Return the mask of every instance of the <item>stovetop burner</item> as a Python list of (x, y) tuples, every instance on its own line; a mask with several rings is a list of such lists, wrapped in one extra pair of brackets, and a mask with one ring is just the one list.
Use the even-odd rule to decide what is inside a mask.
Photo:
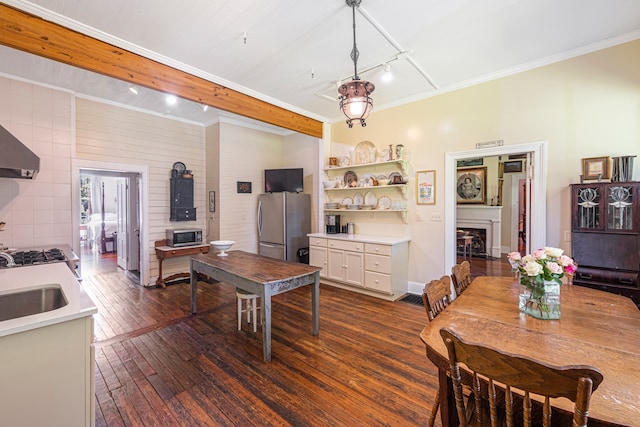
[[(40, 250), (16, 251), (11, 254), (17, 266), (22, 266), (42, 264), (66, 261), (67, 258), (62, 250), (58, 248), (50, 248), (52, 249)], [(7, 262), (4, 258), (0, 258), (0, 268), (6, 267)]]

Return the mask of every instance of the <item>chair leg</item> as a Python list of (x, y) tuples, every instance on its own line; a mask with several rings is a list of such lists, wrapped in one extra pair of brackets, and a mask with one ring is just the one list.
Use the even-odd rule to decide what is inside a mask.
[(242, 330), (241, 329), (242, 311), (242, 300), (239, 298), (237, 298), (237, 309), (238, 327), (238, 331)]
[(429, 427), (433, 427), (434, 425), (437, 414), (440, 404), (440, 394), (439, 390), (438, 390), (435, 397), (433, 406), (431, 412), (430, 417), (428, 421), (428, 425)]

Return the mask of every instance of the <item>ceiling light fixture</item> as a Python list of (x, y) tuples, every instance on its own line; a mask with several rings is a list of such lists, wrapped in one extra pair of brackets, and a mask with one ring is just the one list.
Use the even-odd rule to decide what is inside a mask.
[(129, 87), (130, 92), (131, 92), (136, 95), (138, 94), (138, 90), (137, 86), (132, 85), (130, 86)]
[(201, 104), (201, 105), (203, 112), (206, 112), (208, 110), (209, 106), (205, 104)]
[(375, 90), (375, 86), (370, 82), (364, 80), (360, 80), (357, 70), (357, 62), (359, 54), (356, 43), (356, 35), (355, 8), (360, 6), (361, 0), (346, 0), (346, 4), (352, 8), (353, 24), (353, 48), (351, 52), (351, 58), (354, 64), (354, 75), (351, 81), (340, 85), (338, 89), (340, 104), (340, 108), (347, 118), (346, 122), (351, 129), (353, 126), (353, 121), (359, 121), (362, 127), (366, 126), (365, 120), (372, 109), (373, 101), (369, 95)]
[(165, 99), (166, 103), (169, 105), (175, 105), (177, 102), (177, 97), (173, 95), (167, 95)]
[(381, 78), (383, 82), (387, 83), (393, 80), (393, 74), (391, 70), (391, 65), (387, 62), (384, 66), (384, 71)]

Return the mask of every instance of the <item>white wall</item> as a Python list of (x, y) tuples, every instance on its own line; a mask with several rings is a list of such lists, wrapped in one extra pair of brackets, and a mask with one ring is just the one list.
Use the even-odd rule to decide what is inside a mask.
[(40, 159), (40, 173), (32, 180), (0, 178), (0, 221), (7, 223), (3, 231), (0, 231), (0, 244), (12, 248), (21, 248), (39, 246), (48, 247), (61, 244), (72, 245), (71, 186), (71, 165), (70, 160), (74, 130), (73, 105), (73, 98), (70, 93), (56, 90), (16, 80), (0, 77), (0, 124), (32, 150)]
[[(140, 242), (148, 248), (150, 271), (150, 284), (154, 284), (158, 273), (158, 261), (155, 255), (154, 242), (165, 238), (165, 230), (169, 228), (196, 227), (204, 229), (207, 217), (207, 205), (205, 201), (205, 150), (204, 129), (201, 125), (179, 121), (95, 101), (78, 98), (76, 106), (77, 114), (77, 133), (75, 157), (79, 159), (102, 162), (118, 165), (136, 165), (148, 167), (149, 179), (148, 198), (149, 202), (148, 217), (149, 238), (147, 242)], [(170, 222), (170, 181), (172, 165), (178, 161), (183, 162), (194, 175), (194, 206), (197, 210), (197, 220), (185, 222)], [(164, 276), (174, 272), (183, 271), (188, 264), (188, 258), (181, 257), (164, 260), (163, 271)]]
[[(264, 169), (303, 167), (305, 193), (313, 194), (313, 189), (317, 182), (313, 175), (318, 159), (317, 147), (318, 139), (303, 135), (295, 134), (285, 136), (255, 129), (247, 128), (233, 124), (222, 122), (207, 128), (207, 167), (210, 174), (210, 189), (216, 189), (216, 211), (212, 216), (210, 237), (217, 239), (232, 240), (236, 242), (233, 248), (250, 252), (257, 252), (258, 248), (256, 215), (257, 207), (257, 195), (264, 193)], [(252, 193), (248, 194), (237, 193), (237, 181), (252, 182)]]

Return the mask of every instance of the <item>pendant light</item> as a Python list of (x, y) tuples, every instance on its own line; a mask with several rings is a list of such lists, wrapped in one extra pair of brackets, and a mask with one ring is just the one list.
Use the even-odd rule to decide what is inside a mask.
[(359, 121), (362, 127), (366, 126), (365, 120), (372, 109), (373, 101), (369, 95), (375, 90), (375, 86), (370, 82), (364, 80), (360, 80), (357, 70), (357, 62), (359, 54), (356, 43), (355, 7), (359, 7), (361, 0), (346, 0), (346, 4), (352, 8), (353, 24), (353, 49), (351, 53), (351, 58), (354, 64), (354, 77), (350, 82), (342, 84), (338, 88), (340, 104), (340, 108), (347, 118), (346, 122), (351, 129), (353, 126), (353, 121)]

